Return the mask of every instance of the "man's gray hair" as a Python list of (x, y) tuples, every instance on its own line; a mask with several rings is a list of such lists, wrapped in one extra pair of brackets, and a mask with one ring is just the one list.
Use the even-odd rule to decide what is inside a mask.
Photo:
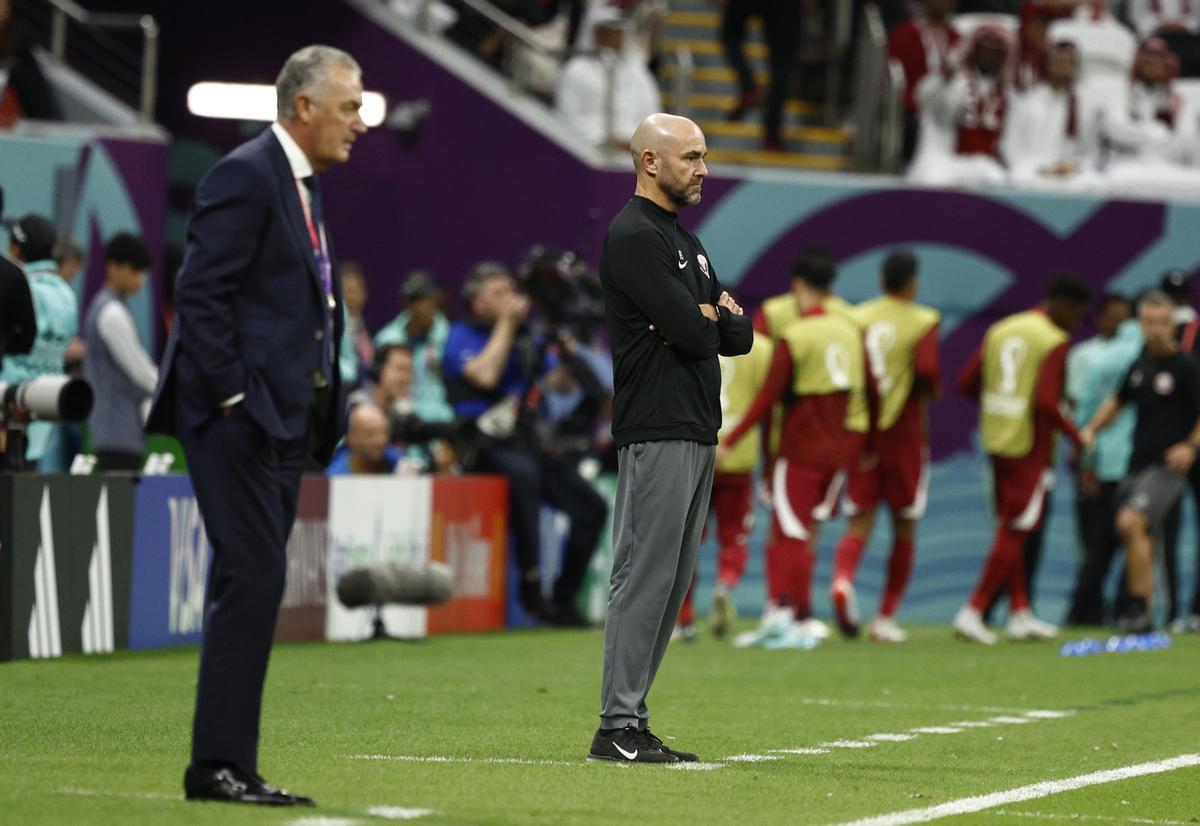
[(306, 93), (315, 100), (319, 100), (329, 79), (330, 67), (336, 62), (361, 75), (361, 68), (351, 55), (339, 49), (323, 45), (309, 45), (293, 53), (285, 63), (276, 80), (277, 104), (277, 118), (282, 120), (296, 117), (295, 99), (298, 94)]
[(1176, 304), (1166, 293), (1157, 289), (1149, 291), (1142, 295), (1138, 302), (1138, 307), (1139, 313), (1144, 309), (1151, 307), (1164, 307), (1170, 310), (1174, 310)]

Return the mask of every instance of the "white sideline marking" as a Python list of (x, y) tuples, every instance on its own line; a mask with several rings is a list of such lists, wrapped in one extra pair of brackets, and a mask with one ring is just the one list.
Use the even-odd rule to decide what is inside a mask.
[(1011, 803), (1026, 801), (1097, 785), (1200, 765), (1200, 754), (1184, 754), (1172, 758), (1087, 774), (1059, 780), (1045, 781), (1010, 790), (956, 800), (930, 807), (891, 813), (843, 823), (837, 826), (901, 826), (982, 811)]
[(768, 751), (772, 753), (800, 755), (819, 755), (831, 753), (828, 748), (808, 748), (802, 747), (800, 748), (778, 749), (772, 749)]
[(725, 767), (721, 763), (693, 762), (681, 762), (673, 764), (668, 764), (666, 767), (671, 770), (682, 771), (706, 771), (718, 769)]
[(583, 765), (582, 761), (578, 762), (516, 758), (481, 758), (446, 756), (386, 755), (365, 755), (350, 755), (347, 759), (367, 761), (385, 761), (427, 763), (473, 763), (496, 764), (533, 765), (549, 765), (570, 766)]
[(64, 787), (56, 790), (58, 794), (93, 797), (110, 797), (124, 799), (155, 800), (162, 800), (179, 801), (183, 800), (182, 795), (170, 795), (158, 793), (142, 792), (123, 792), (92, 790), (71, 787)]
[(756, 754), (741, 754), (720, 758), (720, 762), (762, 762), (779, 760), (780, 758), (772, 755)]
[(912, 734), (950, 734), (961, 733), (964, 729), (951, 726), (929, 726), (910, 729)]
[(434, 814), (434, 810), (426, 808), (417, 808), (390, 806), (376, 806), (367, 810), (369, 815), (385, 819), (396, 820), (411, 820)]
[(1034, 719), (1059, 719), (1072, 716), (1074, 712), (1066, 711), (1033, 710), (1025, 713), (1025, 716)]
[[(833, 706), (842, 706), (862, 708), (901, 709), (930, 711), (930, 710), (996, 714), (1028, 714), (1032, 711), (1042, 711), (1013, 707), (960, 705), (946, 704), (924, 705), (897, 703), (885, 701), (869, 701), (847, 700), (824, 698), (802, 698), (798, 701), (806, 705)], [(1072, 712), (1049, 712), (1053, 713), (1062, 713), (1069, 717)]]
[(343, 817), (311, 816), (286, 821), (286, 826), (357, 826), (365, 822), (359, 819)]
[(1186, 821), (1165, 819), (1131, 818), (1112, 817), (1095, 815), (1069, 814), (1053, 814), (1049, 813), (997, 810), (994, 815), (1057, 820), (1090, 821), (1135, 824), (1150, 824), (1154, 826), (1192, 826), (1196, 821)]
[(850, 740), (845, 739), (821, 743), (818, 747), (825, 748), (841, 748), (848, 749), (867, 748), (874, 747), (877, 743), (864, 740)]
[(905, 742), (916, 738), (914, 734), (901, 734), (881, 733), (868, 735), (863, 739), (868, 740), (882, 742)]
[(998, 716), (991, 718), (990, 722), (1002, 724), (1028, 724), (1035, 721), (1028, 717), (1006, 716)]
[(988, 728), (994, 726), (995, 723), (988, 721), (961, 721), (948, 724), (949, 726), (966, 729), (975, 728)]

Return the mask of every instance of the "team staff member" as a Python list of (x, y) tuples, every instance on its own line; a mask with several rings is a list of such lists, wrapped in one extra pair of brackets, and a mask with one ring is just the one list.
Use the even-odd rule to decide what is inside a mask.
[(700, 239), (678, 225), (678, 210), (700, 203), (707, 150), (703, 134), (692, 120), (658, 113), (647, 118), (630, 139), (637, 177), (635, 196), (613, 220), (604, 243), (600, 269), (614, 359), (613, 437), (618, 453), (618, 482), (614, 514), (614, 560), (606, 624), (601, 720), (588, 755), (594, 759), (654, 763), (695, 761), (696, 755), (669, 749), (649, 731), (646, 700), (692, 578), (714, 478), (716, 437), (721, 424), (719, 355), (734, 356), (749, 352), (753, 343), (751, 322), (720, 284)]
[(1121, 503), (1116, 519), (1117, 531), (1125, 547), (1130, 600), (1130, 612), (1117, 623), (1124, 633), (1151, 632), (1155, 626), (1150, 604), (1153, 588), (1153, 534), (1161, 529), (1164, 518), (1177, 503), (1200, 448), (1200, 370), (1192, 357), (1181, 352), (1174, 335), (1171, 299), (1156, 290), (1143, 297), (1138, 308), (1146, 349), (1130, 369), (1117, 395), (1108, 399), (1080, 434), (1082, 442), (1089, 450), (1095, 446), (1097, 433), (1113, 422), (1126, 404), (1135, 404), (1137, 415), (1129, 472), (1117, 495)]
[[(857, 432), (846, 425), (853, 398), (865, 393), (866, 378), (862, 336), (856, 324), (822, 307), (829, 290), (825, 272), (805, 270), (792, 284), (802, 317), (787, 328), (777, 345), (766, 381), (741, 422), (722, 441), (719, 454), (734, 449), (753, 426), (767, 416), (775, 404), (787, 397), (780, 456), (773, 467), (772, 492), (774, 525), (765, 553), (770, 602), (791, 614), (788, 635), (795, 639), (820, 635), (811, 617), (811, 578), (815, 562), (812, 539), (817, 523), (829, 513), (839, 489), (837, 481), (862, 450), (869, 423)], [(764, 625), (776, 622), (768, 613)]]
[(190, 765), (183, 778), (186, 798), (266, 805), (313, 805), (313, 800), (279, 790), (262, 780), (257, 764), (262, 692), (287, 568), (286, 543), (294, 521), (306, 456), (327, 465), (339, 436), (340, 381), (336, 358), (342, 334), (343, 309), (323, 217), (318, 174), (349, 159), (354, 140), (363, 133), (361, 70), (350, 54), (325, 46), (308, 46), (289, 56), (276, 81), (278, 121), (218, 162), (199, 184), (176, 294), (176, 312), (147, 429), (179, 436), (213, 551), (208, 587)]
[(873, 529), (876, 510), (881, 502), (887, 502), (893, 521), (893, 544), (879, 612), (869, 631), (872, 640), (897, 643), (906, 641), (907, 635), (894, 620), (911, 573), (915, 551), (916, 522), (924, 515), (928, 492), (929, 470), (928, 443), (928, 405), (939, 391), (938, 330), (940, 319), (938, 312), (914, 302), (918, 287), (917, 260), (909, 251), (895, 251), (884, 261), (882, 279), (883, 297), (856, 307), (855, 315), (864, 333), (869, 366), (878, 398), (879, 420), (874, 449), (851, 468), (843, 507), (849, 517), (849, 526), (836, 551), (832, 599), (840, 630), (853, 638), (859, 633), (853, 585), (856, 569)]
[(983, 612), (1003, 585), (1008, 585), (1010, 607), (1007, 634), (1012, 639), (1041, 639), (1056, 636), (1057, 628), (1034, 617), (1030, 608), (1025, 574), (1024, 547), (1029, 534), (1042, 523), (1047, 492), (1053, 481), (1051, 472), (1056, 436), (1060, 430), (1078, 445), (1079, 433), (1062, 411), (1069, 335), (1081, 322), (1091, 296), (1087, 287), (1071, 276), (1059, 276), (1049, 286), (1042, 306), (1013, 315), (993, 324), (958, 380), (960, 391), (981, 403), (980, 428), (983, 447), (992, 459), (997, 525), (994, 544), (974, 593), (953, 620), (953, 630), (964, 639), (994, 645), (996, 638), (983, 621)]

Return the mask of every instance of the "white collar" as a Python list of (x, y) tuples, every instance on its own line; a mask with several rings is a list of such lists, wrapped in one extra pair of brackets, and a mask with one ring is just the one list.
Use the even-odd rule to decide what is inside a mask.
[(295, 179), (302, 179), (312, 176), (314, 171), (308, 158), (293, 138), (278, 121), (271, 124), (271, 130), (282, 147), (286, 156)]

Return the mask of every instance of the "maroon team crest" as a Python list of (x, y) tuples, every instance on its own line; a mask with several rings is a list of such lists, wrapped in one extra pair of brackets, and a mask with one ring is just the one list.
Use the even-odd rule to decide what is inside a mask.
[(698, 264), (702, 272), (706, 277), (710, 277), (709, 266), (707, 259), (703, 254), (699, 254), (697, 257)]

